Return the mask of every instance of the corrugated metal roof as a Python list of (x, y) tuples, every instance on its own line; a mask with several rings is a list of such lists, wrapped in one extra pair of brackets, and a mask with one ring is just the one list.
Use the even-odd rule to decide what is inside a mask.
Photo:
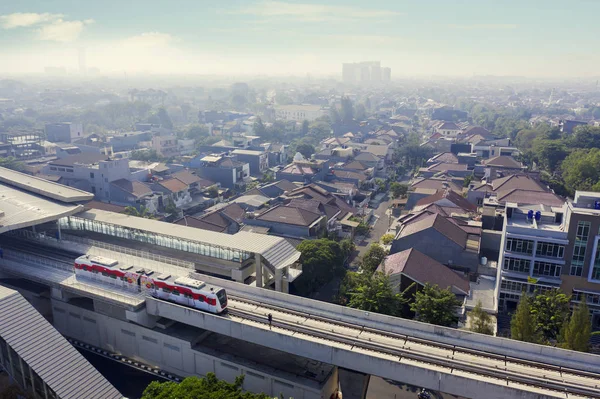
[(165, 235), (195, 242), (259, 254), (273, 267), (280, 268), (290, 265), (299, 259), (300, 253), (283, 238), (279, 237), (242, 231), (232, 235), (193, 228), (175, 224), (116, 213), (93, 209), (77, 215), (82, 218), (113, 224), (133, 229), (142, 230), (161, 235)]
[(0, 321), (0, 335), (15, 351), (61, 399), (120, 399), (124, 397), (63, 337), (16, 291), (0, 286)]
[[(0, 233), (43, 223), (59, 219), (59, 218), (77, 213), (83, 209), (82, 205), (64, 203), (43, 197), (44, 194), (38, 195), (5, 183), (0, 183)], [(1, 176), (4, 171), (0, 171)]]
[(43, 179), (5, 168), (0, 167), (0, 182), (4, 183), (11, 186), (20, 188), (29, 192), (37, 194), (56, 200), (69, 203), (92, 200), (94, 195), (90, 193)]

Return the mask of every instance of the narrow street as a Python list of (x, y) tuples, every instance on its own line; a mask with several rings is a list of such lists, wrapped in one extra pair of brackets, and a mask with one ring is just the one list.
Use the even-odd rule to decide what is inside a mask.
[(366, 251), (371, 244), (371, 243), (378, 242), (381, 236), (386, 233), (389, 225), (389, 217), (387, 213), (388, 208), (391, 202), (391, 200), (388, 195), (374, 211), (373, 215), (376, 219), (376, 220), (369, 234), (361, 240), (355, 240), (356, 248), (358, 253), (352, 261), (351, 264), (353, 267), (357, 265), (358, 260)]

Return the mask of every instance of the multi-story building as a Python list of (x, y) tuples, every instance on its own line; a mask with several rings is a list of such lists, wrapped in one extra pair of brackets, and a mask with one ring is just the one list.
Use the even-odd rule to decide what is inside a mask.
[(593, 321), (595, 327), (600, 327), (600, 249), (598, 243), (600, 239), (600, 193), (576, 191), (574, 201), (568, 200), (560, 207), (552, 207), (541, 205), (520, 206), (514, 203), (506, 203), (498, 273), (499, 289), (499, 309), (510, 310), (515, 309), (522, 292), (530, 293), (560, 287), (564, 293), (572, 295), (572, 302), (581, 301), (585, 297), (594, 315)]
[(152, 136), (152, 147), (160, 156), (167, 157), (179, 155), (179, 150), (177, 137), (173, 135), (166, 136)]
[(69, 143), (76, 139), (83, 137), (83, 125), (80, 123), (74, 123), (66, 122), (64, 123), (46, 123), (45, 128), (46, 140), (52, 142), (60, 142)]
[(250, 173), (250, 167), (248, 163), (238, 161), (235, 157), (231, 157), (217, 154), (211, 154), (200, 159), (200, 164), (197, 168), (199, 176), (221, 184), (222, 187), (228, 188), (232, 189), (236, 187), (244, 186), (249, 179)]
[(276, 118), (277, 119), (289, 121), (305, 121), (303, 120), (313, 121), (318, 118), (327, 114), (327, 110), (320, 105), (302, 104), (292, 104), (288, 105), (279, 105), (275, 106)]
[(43, 174), (59, 176), (64, 184), (71, 186), (93, 193), (97, 199), (106, 201), (110, 200), (110, 184), (115, 181), (120, 179), (131, 180), (131, 174), (128, 159), (114, 159), (107, 155), (90, 153), (82, 153), (51, 161), (43, 169)]
[(378, 84), (382, 82), (389, 82), (391, 79), (391, 69), (387, 67), (382, 68), (380, 61), (373, 61), (369, 62), (349, 63), (342, 64), (342, 79), (345, 84), (354, 84), (358, 83), (363, 84), (367, 84), (371, 83)]
[(268, 154), (264, 151), (260, 151), (241, 149), (235, 149), (230, 153), (236, 156), (238, 161), (248, 163), (250, 168), (250, 173), (253, 175), (261, 175), (269, 166)]

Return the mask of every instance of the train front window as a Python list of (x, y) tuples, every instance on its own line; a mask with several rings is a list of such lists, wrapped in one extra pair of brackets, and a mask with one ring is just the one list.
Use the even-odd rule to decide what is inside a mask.
[(221, 305), (221, 307), (225, 307), (227, 304), (227, 298), (226, 291), (223, 289), (222, 289), (218, 291), (216, 295)]

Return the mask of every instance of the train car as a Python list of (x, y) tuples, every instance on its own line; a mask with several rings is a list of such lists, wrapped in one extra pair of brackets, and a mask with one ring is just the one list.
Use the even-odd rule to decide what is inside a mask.
[(90, 255), (85, 255), (75, 259), (75, 273), (77, 277), (87, 278), (96, 281), (112, 285), (132, 291), (139, 291), (140, 271), (133, 268), (133, 266), (120, 266), (118, 261), (116, 260), (100, 256)]
[(150, 275), (142, 275), (141, 282), (141, 287), (153, 296), (158, 298), (212, 313), (219, 314), (224, 312), (227, 307), (227, 295), (225, 289), (207, 284), (204, 282), (193, 278), (173, 276), (167, 274), (163, 274), (156, 276)]

